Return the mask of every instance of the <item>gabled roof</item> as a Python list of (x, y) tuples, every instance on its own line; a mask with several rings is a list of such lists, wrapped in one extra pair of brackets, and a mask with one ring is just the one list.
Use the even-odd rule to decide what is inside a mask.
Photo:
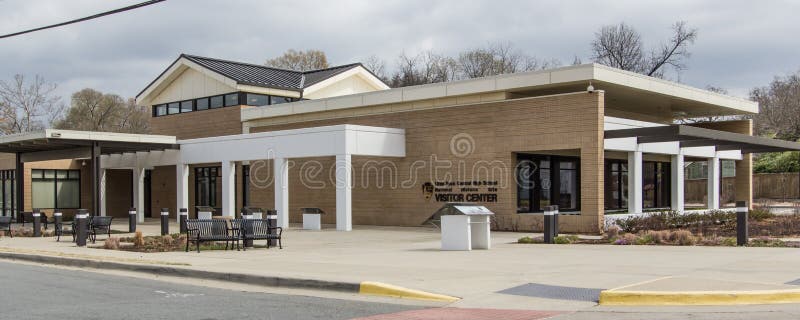
[(297, 92), (301, 98), (306, 91), (313, 92), (334, 83), (339, 75), (346, 76), (350, 74), (359, 74), (377, 88), (382, 89), (389, 89), (388, 85), (360, 63), (354, 63), (317, 70), (299, 71), (276, 68), (260, 65), (206, 57), (186, 54), (182, 54), (136, 96), (137, 102), (144, 99), (152, 93), (172, 81), (183, 70), (187, 68), (201, 69), (206, 73), (212, 74), (220, 81), (230, 86), (260, 87), (266, 90), (279, 90)]
[(276, 68), (246, 63), (182, 54), (181, 56), (186, 58), (202, 66), (229, 78), (241, 84), (299, 91), (312, 85), (343, 72), (360, 66), (364, 67), (360, 63), (356, 63), (344, 65), (323, 69), (307, 71), (303, 72)]

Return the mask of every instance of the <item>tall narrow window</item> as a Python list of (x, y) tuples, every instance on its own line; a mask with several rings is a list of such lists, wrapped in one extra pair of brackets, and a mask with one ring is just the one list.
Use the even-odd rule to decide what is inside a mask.
[(605, 192), (605, 209), (610, 210), (624, 209), (627, 208), (628, 176), (627, 165), (627, 161), (621, 160), (606, 159)]
[(250, 182), (250, 165), (242, 165), (242, 177), (243, 175), (242, 184), (242, 202), (243, 206), (250, 206), (249, 188)]
[(216, 207), (218, 198), (221, 194), (217, 189), (217, 183), (220, 172), (220, 167), (199, 167), (195, 169), (195, 206), (205, 206)]
[(16, 199), (14, 198), (15, 194), (14, 189), (15, 191), (16, 186), (15, 181), (15, 170), (2, 170), (0, 173), (0, 189), (2, 189), (2, 192), (0, 192), (0, 211), (1, 209), (0, 215), (5, 216), (9, 216), (13, 215), (14, 210), (16, 207), (15, 203)]

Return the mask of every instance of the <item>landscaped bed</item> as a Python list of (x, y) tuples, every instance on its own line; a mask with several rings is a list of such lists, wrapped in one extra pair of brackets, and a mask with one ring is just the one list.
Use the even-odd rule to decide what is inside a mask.
[[(661, 211), (642, 216), (634, 216), (615, 221), (615, 225), (609, 226), (601, 239), (583, 238), (573, 235), (562, 235), (555, 238), (554, 242), (558, 244), (569, 244), (573, 243), (588, 244), (641, 245), (667, 245), (688, 246), (692, 245), (713, 246), (736, 246), (736, 213), (718, 210), (714, 210), (707, 213), (692, 213), (684, 214), (672, 211)], [(775, 215), (764, 209), (754, 209), (749, 212), (748, 227), (750, 239), (748, 246), (767, 247), (800, 247), (800, 241), (785, 241), (780, 238), (800, 238), (800, 215)], [(543, 237), (523, 237), (518, 240), (519, 243), (543, 243)]]

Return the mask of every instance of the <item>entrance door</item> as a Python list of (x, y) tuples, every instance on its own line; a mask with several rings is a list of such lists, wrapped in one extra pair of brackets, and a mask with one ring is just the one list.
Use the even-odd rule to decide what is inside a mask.
[(544, 207), (555, 204), (559, 206), (559, 211), (578, 211), (580, 207), (580, 195), (579, 158), (573, 157), (542, 155), (532, 155), (518, 154), (517, 177), (518, 198), (517, 204), (518, 212), (522, 213), (533, 212), (542, 212)]

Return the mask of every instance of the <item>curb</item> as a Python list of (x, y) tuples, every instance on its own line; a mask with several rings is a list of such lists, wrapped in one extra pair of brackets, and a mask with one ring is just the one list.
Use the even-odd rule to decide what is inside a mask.
[(359, 294), (374, 295), (393, 297), (399, 298), (445, 302), (454, 302), (460, 300), (460, 298), (445, 295), (426, 292), (392, 285), (378, 282), (373, 282), (365, 281), (360, 284)]
[(289, 288), (322, 290), (382, 296), (409, 299), (444, 302), (454, 302), (460, 298), (396, 286), (383, 283), (366, 281), (357, 283), (279, 277), (216, 272), (168, 266), (133, 264), (99, 260), (19, 253), (0, 252), (0, 259), (17, 260), (46, 264), (84, 268), (107, 269), (147, 273), (156, 275), (214, 280), (238, 283), (242, 284)]
[(732, 305), (800, 303), (800, 289), (772, 290), (734, 291), (616, 291), (612, 289), (600, 292), (599, 304), (609, 306), (666, 306), (689, 305)]

